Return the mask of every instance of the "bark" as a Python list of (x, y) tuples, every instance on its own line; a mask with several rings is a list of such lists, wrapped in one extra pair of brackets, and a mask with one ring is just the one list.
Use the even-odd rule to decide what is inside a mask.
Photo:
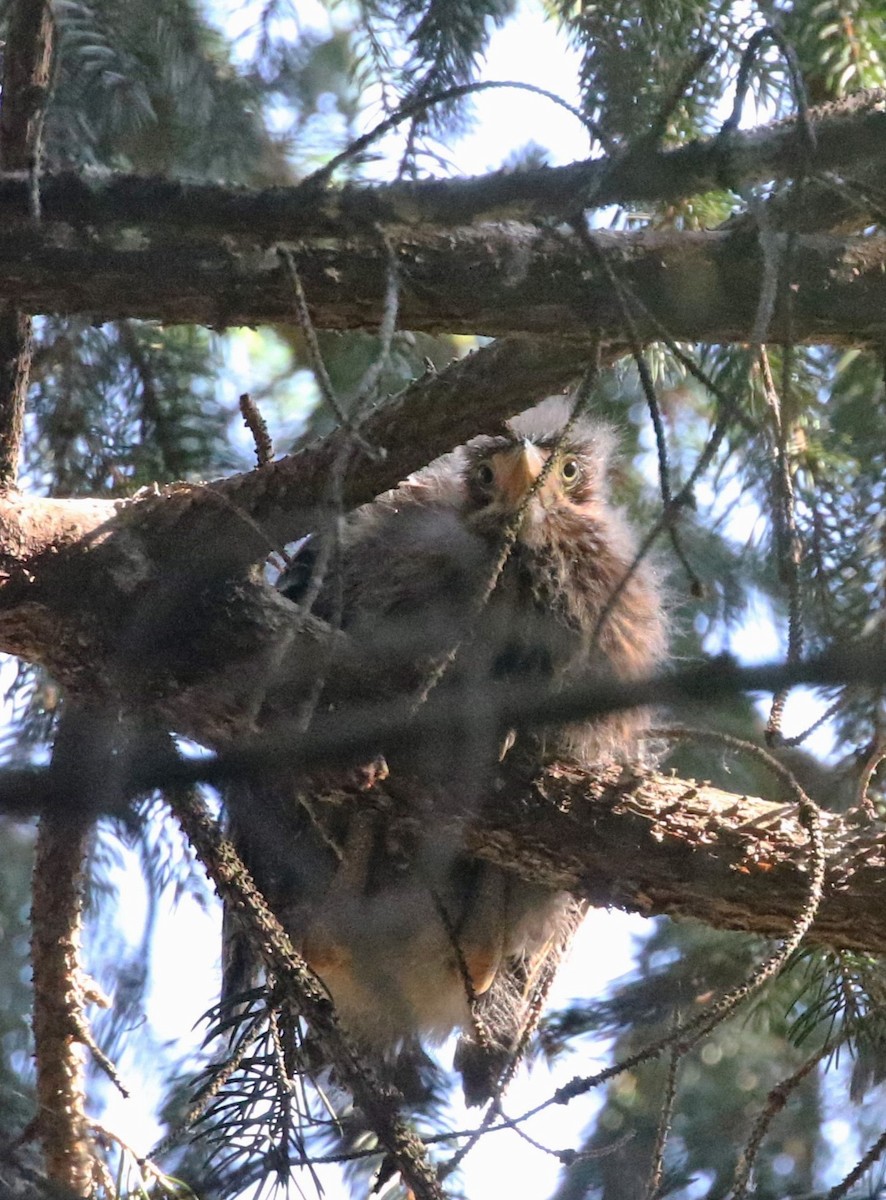
[[(259, 231), (218, 237), (182, 230), (174, 234), (146, 223), (124, 228), (97, 226), (81, 232), (69, 223), (45, 221), (38, 227), (13, 222), (0, 228), (0, 297), (30, 312), (87, 313), (94, 321), (132, 317), (224, 327), (243, 324), (295, 322), (291, 281), (276, 247), (288, 248), (296, 259), (316, 327), (341, 330), (377, 327), (382, 319), (387, 281), (387, 253), (376, 235), (295, 241), (301, 231), (292, 228), (287, 239), (270, 246)], [(388, 234), (400, 276), (400, 324), (409, 330), (494, 335), (521, 334), (549, 337), (586, 337), (598, 327), (606, 340), (624, 340), (622, 308), (598, 259), (580, 239), (563, 231), (514, 224), (488, 224), (452, 231), (392, 229)], [(634, 313), (640, 339), (654, 341), (664, 326), (674, 339), (714, 342), (747, 341), (755, 324), (766, 264), (755, 232), (595, 232), (594, 240), (629, 293), (642, 298), (645, 310)], [(766, 340), (864, 344), (881, 342), (886, 332), (886, 239), (801, 235), (793, 241), (793, 306), (776, 303)], [(772, 239), (775, 254), (785, 254), (788, 234), (776, 233)]]
[[(307, 618), (293, 639), (293, 606), (246, 574), (251, 565), (314, 527), (328, 506), (329, 476), (348, 443), (347, 431), (273, 464), (208, 485), (177, 485), (127, 501), (57, 500), (0, 494), (0, 648), (47, 667), (67, 689), (84, 696), (144, 698), (177, 730), (216, 744), (231, 737), (260, 694), (268, 706), (267, 679), (272, 662), (281, 707), (301, 687), (329, 646), (328, 630)], [(493, 345), (435, 375), (427, 375), (370, 417), (361, 432), (377, 453), (352, 455), (342, 487), (347, 508), (368, 501), (434, 456), (480, 432), (495, 430), (503, 419), (568, 382), (582, 369), (585, 347), (537, 346), (514, 339)]]
[[(468, 828), (468, 846), (483, 857), (515, 867), (523, 874), (575, 892), (598, 906), (610, 906), (642, 914), (694, 919), (717, 928), (747, 931), (770, 937), (785, 937), (800, 913), (807, 894), (810, 846), (795, 805), (725, 792), (708, 784), (669, 776), (607, 770), (594, 775), (561, 765), (544, 773), (530, 790), (512, 781)], [(886, 912), (879, 900), (886, 861), (881, 826), (854, 812), (845, 816), (827, 812), (821, 813), (828, 859), (826, 893), (810, 939), (834, 947), (877, 953), (886, 952)]]
[[(298, 186), (258, 191), (153, 178), (58, 173), (41, 180), (41, 206), (46, 219), (82, 229), (149, 225), (166, 229), (172, 239), (186, 229), (217, 237), (258, 233), (265, 243), (315, 237), (349, 238), (376, 227), (429, 226), (448, 228), (489, 221), (528, 221), (569, 216), (579, 209), (653, 201), (671, 202), (727, 186), (739, 190), (756, 183), (793, 178), (804, 172), (869, 174), (873, 180), (886, 168), (884, 90), (873, 89), (809, 111), (809, 127), (814, 131), (816, 147), (810, 157), (806, 136), (794, 118), (665, 151), (643, 143), (615, 157), (602, 157), (562, 167), (492, 173), (481, 177), (328, 188), (325, 170)], [(25, 183), (8, 177), (0, 182), (0, 215), (6, 220), (22, 212)]]
[[(17, 0), (10, 6), (3, 67), (3, 89), (0, 107), (0, 161), (5, 172), (22, 172), (34, 170), (39, 152), (43, 119), (49, 96), (55, 27), (49, 0)], [(19, 212), (29, 210), (30, 203), (19, 206)]]
[[(859, 228), (870, 219), (872, 202), (862, 181), (879, 178), (883, 169), (883, 93), (871, 92), (811, 113), (815, 150), (794, 120), (664, 152), (642, 144), (612, 160), (594, 160), (552, 170), (492, 174), (481, 178), (328, 189), (322, 172), (297, 187), (256, 192), (165, 180), (61, 175), (40, 180), (41, 224), (34, 224), (31, 180), (13, 175), (0, 180), (0, 299), (27, 312), (87, 313), (95, 320), (135, 317), (217, 326), (294, 321), (291, 281), (276, 251), (287, 247), (295, 255), (316, 326), (329, 329), (370, 328), (382, 320), (388, 259), (377, 230), (383, 226), (396, 256), (401, 281), (400, 322), (404, 328), (501, 336), (510, 333), (582, 337), (598, 326), (607, 339), (622, 338), (622, 311), (596, 256), (557, 224), (590, 206), (645, 200), (676, 200), (718, 187), (812, 175), (804, 195), (771, 205), (773, 229)], [(745, 341), (754, 326), (765, 271), (755, 224), (740, 220), (717, 232), (597, 233), (595, 238), (628, 290), (641, 297), (650, 315), (635, 313), (641, 339), (655, 339), (663, 323), (676, 340)], [(885, 294), (883, 239), (835, 237), (802, 232), (792, 252), (796, 267), (792, 311), (777, 305), (767, 335), (772, 340), (881, 343)], [(850, 199), (835, 204), (822, 174), (850, 174)], [(772, 245), (783, 254), (788, 234), (777, 233)], [(547, 227), (518, 223), (543, 219)]]
[(79, 960), (82, 918), (84, 867), (89, 825), (56, 813), (43, 816), (38, 833), (33, 879), (31, 960), (33, 969), (34, 1001), (33, 1027), (37, 1073), (37, 1107), (36, 1130), (43, 1147), (48, 1179), (73, 1196), (87, 1196), (92, 1184), (92, 1165), (85, 1108), (85, 1050), (81, 1040), (83, 997)]
[[(49, 92), (55, 27), (48, 0), (18, 0), (10, 6), (8, 31), (4, 49), (2, 95), (0, 102), (0, 165), (5, 172), (28, 171), (31, 176), (17, 214), (37, 217), (36, 174), (39, 162), (42, 123)], [(32, 355), (31, 316), (8, 303), (0, 309), (0, 487), (15, 483)]]
[(13, 307), (5, 306), (0, 310), (0, 488), (14, 484), (17, 476), (19, 455), (24, 422), (25, 403), (30, 375), (32, 348), (32, 324), (30, 316)]
[[(159, 600), (177, 593), (167, 571), (148, 551), (165, 544), (162, 499), (151, 499), (153, 541), (138, 538), (126, 522), (113, 529), (114, 506), (91, 501), (18, 500), (6, 500), (6, 519), (17, 505), (18, 534), (5, 537), (8, 565), (20, 555), (0, 595), (8, 606), (0, 627), (2, 646), (51, 665), (69, 690), (126, 707), (216, 747), (241, 740), (260, 721), (269, 729), (290, 718), (318, 669), (308, 648), (328, 649), (329, 631), (319, 623), (296, 624), (296, 609), (266, 585), (244, 579), (214, 594), (213, 603), (165, 610)], [(559, 766), (534, 781), (505, 774), (480, 812), (458, 813), (470, 849), (525, 874), (584, 895), (594, 903), (703, 920), (714, 925), (774, 935), (786, 933), (803, 900), (809, 851), (792, 806), (730, 795), (709, 787), (656, 776), (589, 775)], [(878, 901), (885, 862), (878, 828), (826, 815), (825, 826), (831, 857), (827, 893), (814, 936), (828, 943), (876, 952), (886, 949), (886, 914)], [(261, 747), (227, 763), (231, 770), (294, 769), (329, 758), (355, 762), (394, 739), (433, 735), (447, 715), (445, 695), (422, 708), (412, 725), (397, 726), (396, 713), (348, 712), (319, 723), (313, 760), (293, 732), (282, 731), (274, 757)], [(779, 684), (773, 671), (738, 671), (719, 661), (652, 686), (637, 682), (616, 703), (710, 701), (740, 687), (769, 690)], [(496, 718), (510, 728), (544, 719), (561, 723), (607, 699), (599, 686), (590, 691), (537, 697), (521, 711), (521, 695), (508, 688), (509, 709), (496, 709), (496, 697), (478, 719)], [(819, 665), (819, 679), (830, 683), (860, 670), (883, 674), (883, 658), (862, 649), (856, 657)], [(140, 787), (189, 781), (158, 763), (154, 774), (141, 762)], [(339, 634), (337, 669), (353, 670), (357, 696), (360, 674)], [(19, 782), (36, 804), (45, 777), (31, 774)], [(350, 795), (328, 794), (328, 802), (372, 802), (365, 789)], [(86, 788), (99, 808), (104, 801), (100, 781), (90, 777)], [(152, 632), (149, 652), (128, 632), (132, 626)], [(191, 762), (191, 779), (224, 777)], [(157, 591), (141, 593), (139, 580), (157, 574)], [(170, 627), (179, 637), (164, 642), (159, 635)], [(435, 813), (452, 810), (450, 802), (435, 806)], [(804, 664), (809, 679), (815, 677), (814, 665)], [(146, 625), (143, 611), (158, 619)]]
[[(376, 781), (368, 788), (359, 771), (351, 784), (325, 787), (315, 780), (312, 803), (380, 808), (394, 837), (413, 824), (434, 821), (441, 831), (457, 831), (469, 852), (555, 890), (567, 890), (595, 905), (653, 916), (696, 920), (713, 927), (780, 939), (790, 934), (808, 899), (812, 851), (795, 802), (733, 794), (706, 783), (644, 770), (610, 766), (588, 771), (560, 762), (530, 778), (507, 761), (484, 794), (482, 805), (459, 806), (459, 797), (408, 784), (409, 816), (402, 816), (401, 780)], [(808, 940), (833, 948), (878, 954), (886, 952), (886, 911), (880, 900), (886, 861), (881, 824), (855, 809), (847, 813), (820, 812), (827, 865), (824, 895)], [(257, 837), (265, 827), (273, 838), (273, 822), (263, 823), (260, 807), (253, 812)]]

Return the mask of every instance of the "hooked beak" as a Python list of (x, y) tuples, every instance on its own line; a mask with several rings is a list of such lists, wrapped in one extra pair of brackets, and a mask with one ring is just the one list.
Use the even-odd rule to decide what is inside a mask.
[(545, 460), (538, 448), (528, 441), (524, 441), (521, 445), (502, 452), (497, 456), (496, 469), (497, 491), (509, 508), (516, 509), (542, 470)]

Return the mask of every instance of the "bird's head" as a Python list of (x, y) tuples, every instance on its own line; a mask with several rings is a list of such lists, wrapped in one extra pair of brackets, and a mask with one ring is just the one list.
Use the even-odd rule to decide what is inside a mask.
[(554, 523), (565, 531), (572, 524), (594, 522), (606, 505), (608, 492), (606, 476), (611, 437), (608, 430), (596, 427), (582, 430), (559, 445), (557, 434), (524, 434), (518, 427), (500, 437), (479, 439), (469, 447), (464, 476), (468, 500), (476, 527), (491, 530), (523, 512), (519, 539), (528, 542), (544, 538)]

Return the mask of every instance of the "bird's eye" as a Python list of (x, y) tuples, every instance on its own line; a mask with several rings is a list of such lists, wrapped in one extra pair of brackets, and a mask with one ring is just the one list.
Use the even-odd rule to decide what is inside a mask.
[(480, 486), (486, 488), (490, 487), (494, 483), (495, 475), (492, 465), (488, 462), (481, 462), (476, 467), (474, 473), (475, 479)]
[(563, 482), (568, 485), (572, 485), (576, 483), (580, 475), (580, 466), (576, 459), (572, 458), (566, 458), (560, 466), (560, 476)]

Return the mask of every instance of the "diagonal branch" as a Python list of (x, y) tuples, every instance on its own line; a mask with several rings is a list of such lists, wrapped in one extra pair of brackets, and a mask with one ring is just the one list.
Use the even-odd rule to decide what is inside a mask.
[(297, 1012), (310, 1021), (339, 1077), (349, 1089), (417, 1200), (442, 1200), (443, 1193), (437, 1174), (427, 1157), (426, 1149), (398, 1112), (397, 1097), (381, 1084), (365, 1060), (360, 1056), (339, 1023), (328, 994), (293, 947), (289, 937), (254, 884), (231, 843), (225, 839), (205, 806), (195, 797), (178, 793), (172, 800), (172, 809), (222, 898), (235, 908), (259, 946), (279, 986), (293, 999)]
[[(149, 691), (171, 693), (185, 666), (193, 684), (195, 659), (199, 659), (207, 713), (217, 710), (233, 686), (239, 694), (266, 669), (267, 655), (293, 634), (293, 608), (266, 587), (244, 580), (236, 588), (221, 581), (239, 576), (252, 563), (318, 525), (328, 500), (327, 480), (337, 460), (346, 431), (284, 459), (209, 485), (177, 485), (129, 501), (69, 500), (0, 496), (0, 648), (50, 667), (59, 682), (80, 691), (91, 685), (106, 693), (121, 684), (111, 679), (113, 663), (142, 657), (139, 647), (147, 641), (158, 672)], [(504, 418), (568, 384), (581, 370), (588, 351), (583, 343), (538, 345), (523, 339), (506, 339), (419, 380), (372, 414), (363, 425), (365, 439), (385, 453), (355, 457), (342, 483), (343, 503), (349, 508), (366, 502), (439, 454), (480, 432), (495, 432)], [(312, 637), (322, 643), (325, 626), (307, 621), (296, 649), (303, 657)], [(218, 605), (210, 612), (201, 598), (211, 582), (219, 589)], [(166, 629), (192, 629), (190, 642), (170, 643)], [(292, 689), (308, 667), (290, 654)], [(281, 689), (288, 682), (286, 663), (277, 664)], [(182, 730), (180, 710), (172, 725)]]

